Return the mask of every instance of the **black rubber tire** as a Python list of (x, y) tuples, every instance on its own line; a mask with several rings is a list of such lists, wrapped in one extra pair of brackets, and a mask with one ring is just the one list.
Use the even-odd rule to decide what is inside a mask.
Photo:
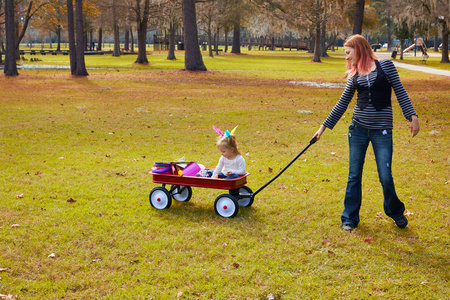
[(165, 188), (161, 187), (156, 187), (158, 188), (155, 188), (150, 192), (149, 199), (151, 206), (157, 209), (166, 209), (170, 207), (172, 203), (172, 199), (170, 193)]
[(237, 199), (233, 196), (229, 194), (223, 194), (219, 196), (218, 196), (215, 201), (214, 206), (216, 214), (222, 217), (228, 218), (232, 218), (236, 216), (239, 210), (239, 205)]

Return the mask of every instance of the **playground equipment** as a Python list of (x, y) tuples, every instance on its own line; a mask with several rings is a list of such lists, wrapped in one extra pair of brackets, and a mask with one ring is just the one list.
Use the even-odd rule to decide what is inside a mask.
[(417, 50), (418, 49), (420, 49), (422, 53), (423, 56), (428, 56), (427, 52), (427, 48), (424, 42), (424, 39), (422, 38), (417, 38), (417, 36), (416, 36), (413, 44), (410, 45), (410, 46), (403, 50), (403, 53), (406, 53), (412, 49), (414, 49), (414, 56), (416, 56)]

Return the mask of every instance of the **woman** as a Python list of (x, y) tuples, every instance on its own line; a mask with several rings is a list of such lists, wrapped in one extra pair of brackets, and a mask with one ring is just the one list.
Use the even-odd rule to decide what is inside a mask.
[(349, 144), (349, 172), (346, 192), (344, 202), (344, 210), (341, 217), (342, 229), (350, 231), (356, 228), (360, 220), (359, 216), (362, 194), (361, 185), (363, 166), (368, 145), (372, 143), (376, 161), (379, 178), (382, 186), (384, 198), (384, 212), (393, 219), (399, 228), (405, 228), (409, 222), (404, 215), (405, 207), (396, 195), (391, 169), (393, 146), (392, 138), (393, 116), (391, 102), (391, 90), (393, 89), (402, 110), (404, 117), (411, 122), (410, 127), (413, 138), (419, 131), (419, 123), (417, 115), (405, 90), (399, 78), (396, 68), (390, 59), (378, 60), (366, 39), (360, 35), (353, 35), (348, 38), (344, 45), (347, 63), (348, 80), (344, 92), (326, 120), (314, 135), (318, 141), (326, 128), (333, 129), (346, 110), (356, 90), (357, 92), (357, 101), (349, 128), (348, 138)]

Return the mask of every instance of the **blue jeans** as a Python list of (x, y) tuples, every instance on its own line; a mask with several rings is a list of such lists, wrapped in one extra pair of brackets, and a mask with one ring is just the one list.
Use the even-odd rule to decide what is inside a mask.
[[(231, 176), (226, 176), (225, 174), (221, 173), (218, 176), (218, 178), (223, 179), (234, 179), (239, 177), (242, 175), (235, 174), (229, 175)], [(213, 173), (213, 171), (208, 171), (207, 173), (207, 177), (212, 177)]]
[(240, 175), (236, 174), (232, 174), (228, 176), (224, 175), (226, 174), (220, 173), (219, 176), (219, 178), (224, 179), (234, 179), (240, 177)]
[(395, 191), (394, 182), (391, 171), (393, 147), (392, 136), (392, 130), (372, 130), (360, 127), (353, 123), (349, 127), (348, 139), (349, 143), (349, 172), (344, 204), (344, 210), (341, 217), (342, 224), (350, 224), (356, 227), (360, 221), (359, 216), (359, 212), (362, 200), (362, 190), (361, 186), (363, 167), (368, 146), (371, 142), (374, 151), (377, 167), (379, 177), (382, 187), (384, 199), (384, 210), (387, 216), (396, 219), (402, 216), (405, 210), (405, 206), (399, 199)]

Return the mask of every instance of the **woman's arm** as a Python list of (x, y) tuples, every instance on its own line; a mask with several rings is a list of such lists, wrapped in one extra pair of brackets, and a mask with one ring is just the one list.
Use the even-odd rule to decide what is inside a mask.
[(333, 129), (336, 124), (340, 119), (347, 109), (354, 95), (356, 90), (353, 85), (353, 77), (352, 77), (347, 80), (347, 82), (346, 86), (339, 100), (336, 104), (323, 124), (326, 128)]

